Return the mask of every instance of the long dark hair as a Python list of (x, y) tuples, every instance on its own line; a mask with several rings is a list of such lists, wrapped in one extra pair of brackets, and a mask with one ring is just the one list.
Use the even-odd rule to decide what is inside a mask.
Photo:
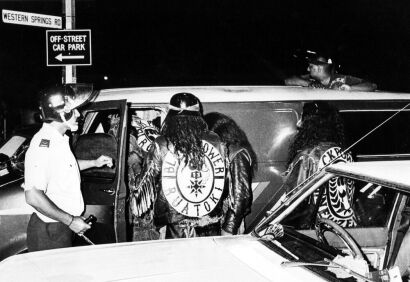
[(228, 116), (217, 112), (213, 112), (208, 114), (204, 117), (207, 123), (208, 123), (209, 129), (219, 135), (222, 141), (226, 143), (228, 150), (231, 145), (236, 145), (243, 148), (247, 149), (250, 155), (251, 159), (251, 163), (253, 170), (256, 170), (257, 164), (257, 156), (248, 140), (246, 134), (232, 118)]
[(343, 121), (336, 107), (333, 106), (326, 102), (319, 101), (317, 102), (309, 102), (304, 105), (302, 117), (302, 125), (295, 137), (295, 139), (289, 149), (289, 155), (288, 164), (290, 164), (299, 152), (307, 148), (313, 147), (322, 142), (332, 142), (343, 148), (345, 147), (345, 137)]
[(173, 145), (176, 153), (180, 153), (184, 156), (186, 161), (190, 158), (190, 165), (197, 167), (201, 165), (204, 157), (204, 152), (202, 145), (203, 134), (208, 130), (207, 124), (201, 116), (177, 115), (172, 116), (168, 115), (165, 120), (160, 133)]

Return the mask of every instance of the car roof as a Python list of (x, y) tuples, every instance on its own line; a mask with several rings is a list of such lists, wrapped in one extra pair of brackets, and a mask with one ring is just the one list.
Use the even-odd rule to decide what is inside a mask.
[(134, 103), (148, 103), (161, 104), (168, 103), (173, 94), (181, 92), (188, 92), (197, 96), (203, 103), (212, 102), (238, 102), (293, 101), (302, 101), (325, 100), (329, 101), (346, 100), (410, 100), (410, 94), (404, 93), (382, 92), (369, 92), (343, 91), (319, 89), (315, 89), (303, 87), (275, 86), (186, 86), (184, 87), (152, 87), (130, 88), (106, 89), (100, 91), (96, 101), (120, 100), (125, 99), (129, 102)]
[(336, 163), (331, 165), (325, 169), (327, 172), (368, 182), (387, 187), (408, 193), (410, 193), (410, 161), (378, 161), (370, 162)]

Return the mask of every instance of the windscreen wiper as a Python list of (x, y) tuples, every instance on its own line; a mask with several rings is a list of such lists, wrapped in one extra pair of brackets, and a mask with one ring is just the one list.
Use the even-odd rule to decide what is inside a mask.
[(356, 278), (360, 279), (364, 281), (373, 282), (378, 281), (362, 275), (354, 271), (343, 265), (334, 262), (330, 260), (325, 258), (324, 261), (311, 262), (295, 261), (285, 261), (281, 263), (282, 268), (283, 267), (290, 267), (311, 266), (322, 266), (322, 267), (342, 269), (344, 271), (348, 274)]

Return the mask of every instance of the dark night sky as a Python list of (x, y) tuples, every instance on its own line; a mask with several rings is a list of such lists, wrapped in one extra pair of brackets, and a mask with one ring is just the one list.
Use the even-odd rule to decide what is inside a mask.
[[(410, 65), (410, 0), (304, 1), (287, 0), (279, 1), (182, 0), (178, 1), (136, 0), (132, 1), (76, 0), (76, 29), (91, 29), (93, 65), (77, 67), (78, 82), (93, 82), (97, 88), (132, 86), (201, 85), (281, 85), (285, 75), (304, 72), (305, 64), (293, 58), (292, 54), (298, 48), (318, 51), (329, 54), (341, 67), (341, 72), (369, 79), (377, 83), (382, 90), (409, 91)], [(26, 107), (32, 105), (35, 92), (49, 83), (61, 81), (61, 67), (46, 67), (45, 28), (10, 24), (0, 22), (0, 96), (11, 104), (23, 103)], [(5, 9), (62, 16), (62, 0), (36, 1), (30, 0), (0, 1), (0, 8)], [(110, 78), (107, 82), (102, 79), (105, 74)]]

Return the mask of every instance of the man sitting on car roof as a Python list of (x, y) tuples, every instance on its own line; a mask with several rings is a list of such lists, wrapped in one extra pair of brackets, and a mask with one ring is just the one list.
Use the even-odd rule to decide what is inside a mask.
[(309, 73), (301, 76), (293, 76), (284, 80), (285, 84), (289, 86), (300, 86), (316, 88), (330, 89), (348, 91), (375, 91), (378, 85), (360, 78), (336, 73), (334, 67), (332, 60), (323, 56), (317, 56), (313, 58), (308, 58), (308, 62), (309, 64), (307, 69)]

